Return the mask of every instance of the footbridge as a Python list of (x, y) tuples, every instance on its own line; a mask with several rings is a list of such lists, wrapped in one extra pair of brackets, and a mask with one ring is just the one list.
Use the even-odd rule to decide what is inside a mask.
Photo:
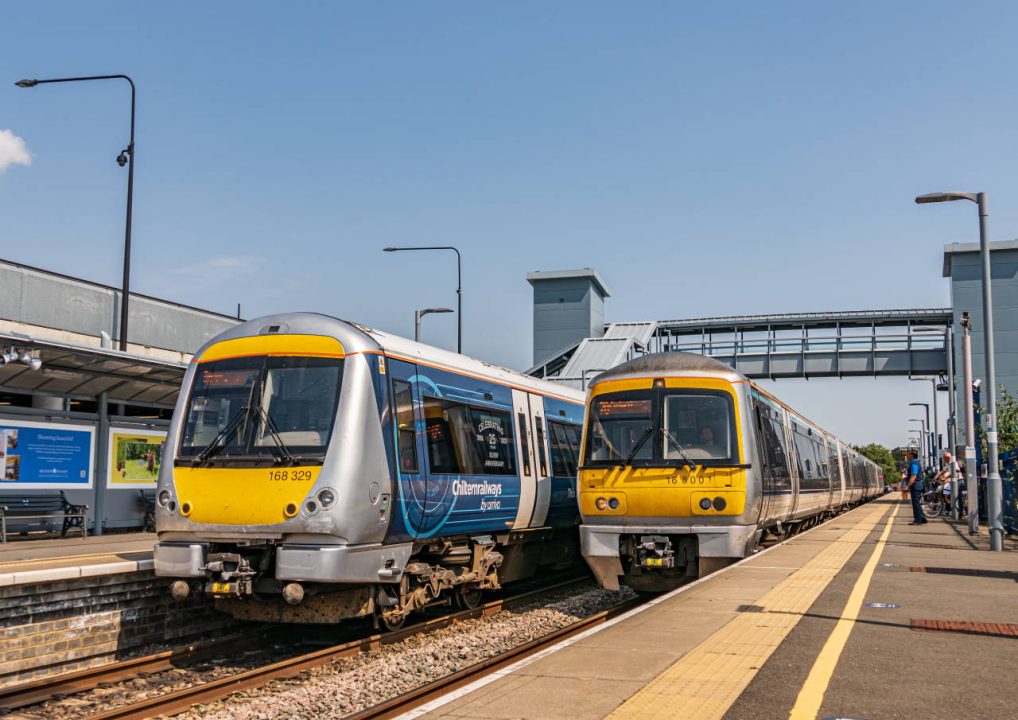
[(935, 375), (946, 374), (953, 316), (950, 308), (818, 312), (702, 318), (606, 324), (601, 336), (581, 339), (529, 369), (529, 374), (583, 388), (595, 374), (641, 354), (656, 352), (691, 352), (711, 356), (728, 364), (753, 379)]

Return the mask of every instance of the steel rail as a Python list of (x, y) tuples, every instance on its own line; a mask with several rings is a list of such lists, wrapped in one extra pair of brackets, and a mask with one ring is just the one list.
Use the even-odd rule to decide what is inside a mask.
[(357, 656), (419, 634), (437, 631), (461, 620), (486, 617), (539, 596), (569, 586), (589, 582), (589, 576), (561, 581), (516, 595), (487, 602), (473, 609), (469, 609), (425, 621), (396, 631), (374, 634), (348, 642), (308, 653), (226, 677), (163, 694), (128, 705), (104, 711), (88, 716), (88, 720), (141, 720), (152, 717), (173, 715), (185, 711), (195, 704), (209, 703), (226, 697), (233, 693), (262, 686), (273, 680), (290, 678), (306, 670), (325, 665), (340, 659)]
[[(225, 648), (247, 649), (258, 645), (264, 641), (265, 636), (248, 634), (243, 636), (234, 635), (206, 642), (195, 643), (152, 654), (62, 674), (0, 689), (0, 710), (13, 710), (67, 695), (89, 691), (104, 684), (172, 669), (185, 661), (189, 663), (221, 654)], [(278, 634), (278, 630), (267, 628), (267, 635)]]

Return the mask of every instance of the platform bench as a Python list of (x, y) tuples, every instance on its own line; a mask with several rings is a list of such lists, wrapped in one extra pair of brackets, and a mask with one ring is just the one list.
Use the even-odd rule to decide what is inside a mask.
[(26, 520), (35, 521), (24, 524), (41, 526), (56, 516), (63, 518), (61, 537), (65, 536), (70, 529), (80, 530), (83, 538), (87, 536), (85, 523), (88, 505), (77, 505), (69, 502), (62, 491), (58, 494), (45, 494), (23, 495), (0, 499), (0, 542), (7, 543), (7, 527), (8, 519)]

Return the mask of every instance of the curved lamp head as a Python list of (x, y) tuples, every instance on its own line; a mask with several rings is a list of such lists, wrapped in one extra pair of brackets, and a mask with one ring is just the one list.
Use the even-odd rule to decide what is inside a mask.
[(442, 313), (450, 313), (454, 312), (451, 308), (427, 308), (419, 311), (418, 312), (421, 317), (425, 315), (431, 314)]
[(27, 88), (36, 86), (39, 80), (31, 79), (23, 79), (16, 82), (15, 85), (22, 88)]
[(973, 193), (959, 192), (941, 192), (937, 193), (931, 193), (918, 196), (914, 199), (917, 204), (923, 204), (954, 201), (957, 200), (969, 200), (973, 202), (978, 202), (977, 194)]

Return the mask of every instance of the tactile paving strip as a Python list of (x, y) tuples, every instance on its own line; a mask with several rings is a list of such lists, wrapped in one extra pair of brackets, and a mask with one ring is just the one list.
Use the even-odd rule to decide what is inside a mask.
[(1018, 625), (999, 623), (987, 623), (964, 621), (921, 619), (911, 619), (910, 624), (911, 629), (918, 631), (955, 633), (1002, 637), (1013, 637), (1018, 638)]

